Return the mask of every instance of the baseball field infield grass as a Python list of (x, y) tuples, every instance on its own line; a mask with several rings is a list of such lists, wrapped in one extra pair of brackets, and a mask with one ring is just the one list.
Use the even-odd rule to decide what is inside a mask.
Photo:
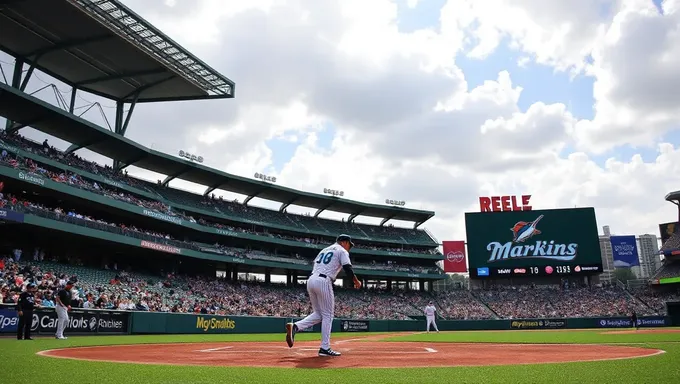
[[(51, 338), (37, 338), (33, 341), (18, 341), (12, 338), (0, 338), (0, 383), (67, 383), (72, 384), (123, 383), (128, 384), (145, 383), (367, 383), (387, 384), (392, 383), (552, 383), (653, 383), (657, 384), (680, 382), (680, 333), (652, 333), (608, 334), (601, 330), (576, 330), (572, 331), (512, 331), (446, 332), (393, 337), (383, 333), (384, 341), (415, 341), (448, 343), (465, 342), (493, 343), (608, 344), (628, 345), (660, 349), (667, 352), (656, 356), (632, 359), (590, 362), (501, 366), (437, 368), (351, 369), (232, 368), (222, 367), (150, 365), (83, 361), (60, 359), (37, 355), (39, 351), (69, 347), (103, 345), (202, 342), (225, 342), (284, 341), (283, 334), (235, 335), (94, 336), (74, 337), (62, 341)], [(299, 334), (297, 340), (317, 340), (319, 334)], [(371, 334), (352, 334), (353, 337), (363, 337)], [(334, 341), (349, 334), (335, 335)], [(163, 354), (160, 346), (158, 353)]]

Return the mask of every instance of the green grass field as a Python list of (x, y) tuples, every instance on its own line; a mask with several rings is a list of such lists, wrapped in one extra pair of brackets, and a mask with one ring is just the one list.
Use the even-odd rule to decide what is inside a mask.
[[(680, 333), (668, 334), (603, 334), (600, 329), (567, 331), (444, 332), (439, 334), (418, 334), (394, 337), (385, 333), (383, 341), (419, 341), (449, 343), (466, 342), (615, 344), (640, 346), (665, 350), (667, 352), (657, 356), (625, 360), (574, 363), (484, 367), (376, 369), (301, 369), (279, 368), (231, 368), (187, 366), (145, 365), (67, 360), (40, 356), (35, 354), (41, 350), (77, 346), (149, 343), (244, 341), (282, 341), (282, 334), (238, 335), (206, 335), (71, 337), (64, 342), (48, 338), (39, 338), (34, 341), (18, 341), (12, 338), (0, 338), (0, 383), (16, 384), (29, 383), (79, 384), (86, 383), (271, 383), (422, 383), (618, 383), (667, 383), (680, 382)], [(298, 340), (318, 340), (319, 334), (299, 334)]]

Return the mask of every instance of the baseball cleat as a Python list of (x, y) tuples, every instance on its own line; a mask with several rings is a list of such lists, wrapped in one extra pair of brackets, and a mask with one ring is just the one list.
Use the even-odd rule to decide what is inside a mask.
[(294, 344), (295, 336), (295, 335), (297, 331), (297, 326), (293, 323), (287, 323), (286, 326), (286, 341), (289, 348), (292, 348)]
[(341, 353), (328, 348), (329, 349), (320, 349), (318, 353), (318, 356), (326, 356), (330, 357), (341, 356)]

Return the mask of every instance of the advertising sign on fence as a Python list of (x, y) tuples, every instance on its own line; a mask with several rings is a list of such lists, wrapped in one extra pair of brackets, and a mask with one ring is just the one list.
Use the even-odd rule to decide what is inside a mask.
[(553, 329), (566, 328), (567, 325), (565, 319), (534, 319), (530, 320), (515, 320), (511, 321), (511, 329)]
[(599, 319), (598, 323), (600, 327), (605, 328), (629, 328), (633, 326), (631, 320), (622, 318), (617, 319), (615, 318), (602, 318), (604, 319)]
[(9, 210), (0, 208), (0, 220), (5, 220), (17, 222), (22, 223), (24, 222), (24, 217), (23, 213), (16, 212)]
[(640, 265), (639, 261), (637, 245), (635, 236), (631, 235), (629, 236), (611, 236), (610, 240), (612, 248), (614, 264), (615, 268), (627, 268)]
[[(111, 311), (100, 311), (74, 310), (69, 312), (69, 319), (65, 333), (92, 334), (97, 333), (122, 334), (127, 333), (129, 313), (125, 312)], [(52, 309), (39, 309), (34, 312), (31, 325), (31, 330), (40, 334), (52, 334), (56, 332), (57, 324), (57, 317), (56, 312)], [(16, 332), (18, 324), (18, 317), (15, 309), (0, 309), (0, 333)]]
[(341, 330), (344, 332), (369, 332), (369, 321), (349, 320), (341, 320)]
[(638, 327), (661, 327), (670, 325), (668, 319), (664, 317), (660, 316), (655, 316), (649, 317), (638, 318), (637, 323)]
[(4, 309), (0, 309), (0, 333), (13, 333), (17, 332), (18, 323), (18, 319), (16, 310)]

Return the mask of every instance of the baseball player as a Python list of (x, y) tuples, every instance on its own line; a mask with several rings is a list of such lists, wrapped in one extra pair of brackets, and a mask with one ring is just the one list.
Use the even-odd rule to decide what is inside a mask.
[(74, 284), (70, 279), (66, 284), (65, 288), (59, 290), (56, 296), (56, 301), (55, 310), (57, 314), (58, 318), (56, 335), (56, 338), (63, 340), (68, 338), (63, 335), (63, 333), (67, 326), (69, 319), (68, 312), (71, 308), (71, 290)]
[(437, 327), (435, 319), (436, 309), (432, 301), (430, 301), (427, 306), (426, 306), (424, 311), (426, 316), (427, 324), (427, 333), (431, 332), (430, 331), (430, 325), (433, 325), (437, 333), (439, 333), (438, 327)]
[(35, 307), (35, 299), (34, 295), (36, 291), (36, 284), (32, 283), (27, 285), (26, 291), (21, 293), (19, 299), (17, 307), (19, 319), (17, 335), (18, 340), (33, 340), (31, 337), (31, 328), (33, 316), (33, 312)]
[(353, 279), (355, 289), (360, 289), (362, 285), (354, 273), (349, 256), (349, 250), (355, 245), (349, 235), (341, 234), (336, 238), (336, 243), (322, 250), (314, 261), (313, 271), (307, 282), (307, 289), (313, 309), (313, 313), (300, 321), (286, 324), (286, 340), (289, 348), (293, 348), (295, 335), (299, 331), (309, 328), (320, 322), (322, 323), (322, 337), (321, 346), (318, 353), (319, 356), (341, 356), (340, 352), (335, 351), (330, 348), (330, 338), (332, 323), (334, 315), (334, 299), (333, 284), (339, 271), (343, 268), (348, 278)]

